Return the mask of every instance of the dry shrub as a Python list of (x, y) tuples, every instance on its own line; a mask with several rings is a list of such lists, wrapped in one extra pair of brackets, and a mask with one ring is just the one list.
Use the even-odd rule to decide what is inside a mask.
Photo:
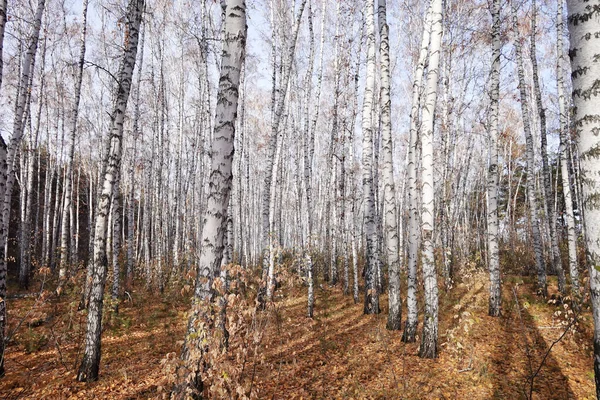
[[(187, 338), (189, 351), (184, 357), (186, 361), (174, 353), (169, 353), (161, 362), (166, 375), (159, 389), (165, 398), (169, 397), (168, 391), (176, 384), (184, 381), (192, 382), (196, 379), (197, 371), (200, 371), (201, 384), (196, 386), (202, 389), (202, 398), (257, 399), (257, 394), (252, 392), (256, 365), (262, 361), (259, 349), (270, 313), (258, 311), (255, 296), (247, 296), (246, 288), (259, 285), (258, 279), (240, 266), (232, 264), (228, 266), (229, 287), (226, 291), (220, 278), (214, 281), (215, 300), (211, 302), (198, 302), (193, 308), (190, 322), (194, 327), (193, 331)], [(193, 397), (194, 393), (187, 393), (188, 397)]]

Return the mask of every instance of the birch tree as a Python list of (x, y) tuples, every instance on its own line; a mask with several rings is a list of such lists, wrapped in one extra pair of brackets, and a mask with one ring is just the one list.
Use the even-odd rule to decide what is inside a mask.
[(408, 166), (408, 205), (409, 209), (407, 242), (408, 246), (407, 289), (407, 318), (402, 340), (406, 342), (415, 342), (418, 319), (417, 288), (417, 265), (419, 242), (419, 215), (417, 201), (417, 145), (420, 124), (419, 113), (424, 71), (427, 58), (431, 33), (433, 1), (430, 1), (426, 14), (418, 60), (413, 78), (412, 91), (412, 102), (410, 114), (410, 120)]
[(532, 6), (531, 28), (532, 28), (530, 48), (530, 55), (532, 64), (534, 91), (534, 96), (539, 118), (541, 145), (543, 188), (545, 200), (544, 203), (544, 210), (547, 218), (550, 237), (551, 261), (552, 270), (556, 272), (558, 279), (558, 289), (562, 294), (566, 294), (566, 284), (556, 229), (556, 222), (557, 218), (555, 208), (553, 204), (554, 197), (552, 191), (552, 178), (548, 161), (547, 146), (547, 134), (546, 111), (543, 105), (542, 96), (539, 79), (536, 44), (537, 16), (537, 8), (536, 1), (534, 0)]
[(594, 324), (594, 365), (596, 389), (596, 396), (600, 399), (600, 158), (600, 116), (598, 112), (598, 86), (600, 82), (600, 65), (596, 62), (600, 54), (600, 38), (596, 35), (600, 30), (599, 8), (597, 3), (591, 3), (585, 0), (567, 0), (570, 38), (570, 49), (573, 85), (574, 120), (573, 124), (578, 134), (578, 146), (582, 179), (584, 215), (583, 221), (585, 225), (592, 312)]
[(491, 7), (492, 21), (492, 28), (491, 39), (492, 43), (491, 84), (489, 94), (490, 98), (489, 133), (489, 160), (487, 188), (487, 223), (488, 257), (490, 280), (490, 289), (489, 308), (488, 312), (490, 316), (499, 316), (501, 312), (501, 283), (498, 247), (498, 187), (499, 183), (498, 168), (498, 119), (499, 101), (501, 44), (500, 31), (500, 0), (493, 0)]
[(546, 269), (543, 254), (543, 246), (539, 224), (538, 206), (535, 185), (535, 167), (533, 137), (531, 130), (529, 100), (525, 80), (525, 70), (522, 52), (521, 38), (519, 34), (516, 4), (513, 2), (511, 6), (513, 28), (515, 33), (514, 43), (517, 65), (518, 84), (519, 88), (521, 109), (526, 142), (527, 174), (527, 195), (529, 203), (530, 221), (532, 230), (533, 242), (536, 263), (538, 292), (545, 298), (547, 294), (547, 286)]
[(381, 112), (381, 119), (383, 150), (384, 199), (384, 225), (386, 249), (389, 269), (389, 308), (388, 319), (386, 327), (390, 330), (401, 330), (401, 308), (398, 234), (396, 204), (396, 198), (393, 173), (393, 156), (391, 120), (390, 75), (389, 38), (389, 29), (386, 19), (386, 0), (378, 0), (378, 13), (380, 37), (381, 86), (380, 90)]
[(565, 216), (567, 227), (568, 262), (571, 288), (571, 292), (575, 301), (579, 300), (580, 294), (580, 289), (578, 265), (577, 252), (577, 236), (574, 216), (573, 211), (573, 202), (571, 190), (571, 177), (569, 171), (569, 159), (568, 149), (570, 145), (568, 141), (568, 135), (569, 131), (567, 110), (568, 108), (565, 96), (565, 72), (564, 70), (567, 65), (565, 61), (565, 49), (563, 43), (564, 33), (565, 35), (563, 15), (564, 0), (557, 1), (557, 21), (556, 25), (557, 33), (557, 87), (559, 111), (559, 124), (560, 146), (559, 150), (560, 164), (560, 171), (562, 183), (563, 198), (565, 205)]
[(75, 73), (75, 85), (74, 100), (70, 117), (70, 133), (69, 154), (67, 162), (66, 179), (64, 192), (65, 194), (62, 213), (61, 230), (59, 282), (56, 293), (60, 294), (64, 283), (67, 277), (67, 270), (69, 261), (68, 257), (69, 235), (69, 216), (73, 214), (72, 193), (73, 182), (74, 178), (73, 167), (75, 151), (75, 144), (77, 132), (77, 124), (82, 82), (86, 48), (87, 18), (88, 0), (83, 0), (82, 25), (80, 50), (80, 54)]
[(425, 91), (425, 96), (422, 113), (422, 130), (421, 134), (422, 160), (422, 230), (423, 239), (421, 256), (423, 275), (425, 304), (422, 341), (419, 352), (420, 356), (426, 358), (437, 358), (438, 326), (438, 295), (437, 276), (434, 261), (433, 235), (434, 229), (434, 185), (433, 152), (433, 134), (439, 72), (438, 68), (441, 50), (443, 7), (442, 0), (432, 0), (431, 7), (432, 19), (429, 49), (429, 58)]
[(377, 237), (375, 215), (375, 200), (373, 176), (373, 112), (375, 77), (375, 42), (374, 5), (372, 0), (365, 0), (364, 7), (364, 13), (366, 22), (367, 64), (364, 100), (363, 99), (362, 120), (363, 146), (362, 167), (363, 207), (364, 228), (366, 237), (366, 260), (364, 314), (375, 314), (380, 312), (379, 305), (379, 294), (377, 286), (377, 265), (378, 261), (377, 246)]
[(244, 0), (223, 0), (221, 4), (225, 14), (224, 29), (224, 36), (214, 131), (211, 153), (211, 168), (209, 182), (208, 204), (204, 216), (204, 224), (202, 230), (201, 254), (198, 261), (197, 276), (191, 314), (188, 324), (188, 330), (181, 356), (188, 374), (184, 382), (177, 386), (172, 393), (172, 398), (183, 399), (190, 395), (202, 397), (202, 363), (198, 362), (198, 352), (204, 352), (202, 340), (206, 332), (200, 331), (202, 323), (199, 308), (201, 303), (209, 301), (212, 295), (212, 283), (219, 276), (227, 227), (228, 206), (232, 183), (232, 163), (234, 151), (234, 142), (238, 103), (240, 76), (244, 60), (247, 29), (246, 22), (246, 5)]
[(123, 53), (117, 77), (114, 99), (113, 110), (110, 116), (110, 151), (106, 153), (106, 167), (103, 171), (97, 204), (94, 226), (94, 241), (91, 288), (89, 302), (84, 352), (76, 380), (88, 382), (98, 380), (101, 354), (101, 340), (104, 291), (108, 267), (107, 252), (108, 217), (117, 179), (121, 165), (123, 134), (125, 115), (130, 92), (138, 47), (139, 30), (145, 5), (144, 0), (130, 0), (127, 9)]
[[(17, 95), (12, 135), (9, 147), (4, 143), (0, 143), (0, 200), (1, 204), (0, 227), (0, 336), (0, 376), (4, 376), (4, 335), (6, 328), (6, 284), (7, 266), (6, 253), (12, 191), (15, 179), (15, 161), (24, 130), (24, 117), (28, 96), (31, 90), (31, 76), (39, 39), (43, 13), (45, 6), (45, 0), (38, 0), (27, 50), (23, 59)], [(6, 9), (4, 5), (4, 9), (0, 11), (1, 28), (3, 33)]]
[(273, 292), (275, 259), (274, 224), (276, 185), (278, 177), (280, 159), (283, 142), (283, 135), (284, 131), (280, 126), (284, 109), (287, 91), (294, 58), (295, 51), (301, 19), (307, 0), (303, 0), (297, 13), (293, 31), (293, 35), (286, 55), (280, 87), (283, 91), (276, 100), (274, 104), (269, 151), (270, 156), (268, 160), (267, 171), (265, 178), (265, 188), (263, 200), (263, 241), (268, 244), (268, 265), (265, 269), (267, 273), (266, 282), (266, 297), (269, 301), (272, 297)]
[[(305, 127), (303, 140), (304, 146), (303, 153), (304, 157), (303, 161), (304, 165), (303, 176), (304, 189), (305, 237), (306, 237), (303, 262), (307, 278), (307, 316), (312, 319), (314, 310), (314, 266), (312, 260), (312, 227), (311, 223), (312, 197), (312, 167), (314, 151), (314, 137), (311, 130), (309, 102), (307, 100), (305, 108)], [(310, 98), (312, 85), (312, 73), (315, 55), (312, 2), (309, 2), (309, 11), (308, 18), (310, 42), (309, 64), (305, 84), (308, 91), (307, 97)]]
[(3, 56), (4, 40), (5, 28), (7, 20), (7, 0), (0, 0), (0, 87), (1, 89), (3, 78), (3, 67), (4, 65)]

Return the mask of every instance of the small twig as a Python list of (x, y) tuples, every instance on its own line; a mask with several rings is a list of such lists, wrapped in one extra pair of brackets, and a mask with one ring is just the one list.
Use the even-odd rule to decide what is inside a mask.
[[(581, 311), (579, 309), (559, 337), (553, 341), (545, 353), (535, 372), (533, 370), (532, 359), (529, 347), (527, 342), (527, 338), (525, 338), (526, 353), (528, 357), (530, 373), (529, 374), (529, 392), (527, 396), (528, 400), (533, 398), (534, 383), (535, 379), (539, 374), (547, 359), (553, 347), (560, 342), (571, 328), (576, 322)], [(513, 290), (517, 307), (518, 316), (522, 327), (522, 331), (525, 332), (525, 326), (521, 315), (516, 288), (516, 286)], [(554, 329), (559, 327), (544, 327)]]
[(578, 317), (581, 310), (579, 310), (574, 316), (560, 336), (555, 340), (552, 343), (544, 355), (540, 364), (535, 372), (531, 377), (530, 382), (530, 395), (529, 397), (531, 400), (532, 396), (534, 380), (537, 376), (541, 370), (543, 366), (553, 347), (562, 340), (567, 333), (570, 329), (576, 322)]
[(129, 300), (133, 305), (133, 301), (132, 297), (128, 291), (125, 291), (124, 294), (126, 294), (129, 299)]
[(473, 365), (472, 367), (473, 361), (473, 357), (474, 349), (475, 349), (473, 345), (472, 347), (472, 352), (471, 350), (470, 360), (468, 365), (467, 368), (458, 371), (458, 373), (460, 373), (467, 372), (473, 370)]
[(63, 367), (64, 369), (68, 371), (69, 369), (63, 361), (64, 357), (59, 345), (58, 342), (57, 338), (54, 332), (54, 326), (50, 326), (50, 331), (53, 341), (54, 339), (55, 346), (59, 355), (59, 361)]
[(115, 76), (114, 74), (104, 67), (97, 64), (93, 62), (86, 60), (85, 59), (85, 64), (92, 66), (107, 73), (117, 84), (120, 84), (119, 80)]

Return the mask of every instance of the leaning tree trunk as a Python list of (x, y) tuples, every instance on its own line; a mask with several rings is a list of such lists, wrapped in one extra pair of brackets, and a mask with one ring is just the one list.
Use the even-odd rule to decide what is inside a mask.
[(500, 58), (502, 45), (500, 35), (500, 0), (494, 0), (491, 7), (491, 11), (493, 23), (491, 36), (492, 42), (492, 53), (490, 99), (489, 136), (489, 165), (487, 185), (487, 231), (488, 259), (490, 279), (490, 292), (488, 312), (490, 316), (499, 316), (501, 312), (501, 285), (498, 240), (498, 187), (499, 183), (498, 166), (498, 124), (499, 102), (500, 72)]
[(530, 51), (530, 55), (532, 63), (534, 94), (539, 117), (540, 129), (543, 184), (545, 197), (544, 206), (545, 213), (548, 223), (550, 236), (551, 258), (551, 263), (552, 269), (556, 272), (558, 280), (558, 288), (561, 294), (566, 294), (566, 284), (556, 229), (556, 223), (557, 217), (555, 208), (552, 203), (554, 198), (552, 191), (552, 175), (548, 164), (547, 145), (546, 112), (543, 105), (538, 72), (536, 49), (536, 30), (537, 10), (536, 1), (534, 0), (532, 7), (532, 29)]
[(390, 330), (401, 330), (401, 312), (400, 279), (398, 237), (396, 202), (393, 173), (393, 147), (391, 129), (390, 68), (389, 43), (389, 29), (386, 19), (386, 0), (378, 0), (378, 12), (380, 35), (381, 85), (380, 91), (381, 111), (381, 119), (383, 155), (384, 201), (384, 218), (385, 246), (388, 260), (389, 276), (388, 290), (389, 294), (389, 308), (388, 319), (386, 327)]
[(77, 133), (77, 123), (81, 91), (84, 64), (86, 48), (87, 16), (88, 0), (84, 0), (83, 5), (82, 26), (80, 54), (77, 66), (75, 88), (75, 94), (73, 106), (70, 117), (70, 132), (69, 155), (67, 162), (67, 167), (65, 185), (65, 196), (63, 206), (61, 227), (59, 277), (59, 281), (56, 293), (60, 294), (65, 281), (67, 277), (67, 270), (69, 261), (68, 257), (69, 229), (69, 216), (73, 214), (72, 193), (73, 181), (74, 177), (73, 168), (76, 135)]
[(419, 114), (422, 84), (425, 65), (427, 58), (432, 20), (432, 3), (430, 3), (427, 12), (418, 60), (414, 74), (412, 92), (412, 103), (410, 115), (410, 130), (408, 164), (408, 202), (409, 210), (407, 242), (408, 246), (407, 310), (407, 318), (402, 338), (406, 342), (415, 342), (416, 334), (418, 319), (417, 290), (417, 265), (419, 241), (419, 230), (418, 226), (419, 216), (417, 202), (417, 143), (419, 131)]
[(594, 322), (594, 365), (596, 388), (596, 396), (600, 399), (600, 135), (600, 117), (598, 109), (599, 99), (598, 82), (600, 82), (600, 66), (597, 61), (600, 54), (600, 39), (596, 34), (600, 29), (597, 6), (592, 7), (588, 0), (568, 0), (569, 24), (571, 43), (570, 50), (573, 82), (574, 126), (577, 131), (581, 173), (584, 178), (582, 182), (582, 190), (584, 209), (584, 221), (586, 232), (587, 255), (589, 268), (592, 311)]
[(424, 287), (425, 307), (424, 313), (423, 332), (419, 355), (424, 358), (437, 358), (438, 326), (438, 295), (437, 276), (434, 261), (434, 179), (433, 156), (433, 141), (434, 119), (436, 104), (439, 73), (439, 62), (441, 50), (443, 7), (442, 0), (433, 0), (431, 14), (432, 21), (431, 28), (431, 36), (429, 46), (429, 57), (425, 97), (422, 113), (421, 153), (422, 167), (422, 223), (421, 223), (423, 239), (421, 255)]
[[(30, 43), (24, 58), (18, 90), (18, 98), (16, 106), (12, 136), (9, 149), (3, 141), (0, 145), (0, 223), (0, 351), (0, 377), (4, 375), (4, 335), (6, 327), (6, 283), (7, 267), (6, 252), (8, 236), (8, 228), (12, 191), (15, 178), (14, 169), (14, 162), (24, 130), (24, 122), (23, 117), (30, 87), (30, 75), (33, 71), (33, 65), (38, 44), (43, 12), (45, 5), (45, 0), (38, 0)], [(4, 1), (0, 6), (0, 30), (1, 38), (0, 43), (3, 43), (3, 39), (6, 16), (6, 5)]]
[(89, 382), (97, 380), (99, 372), (101, 353), (102, 312), (108, 264), (106, 243), (108, 230), (108, 217), (117, 178), (121, 164), (124, 120), (132, 82), (133, 71), (135, 66), (140, 25), (144, 8), (144, 0), (130, 0), (127, 13), (127, 26), (125, 31), (123, 56), (117, 78), (117, 86), (115, 91), (113, 111), (111, 115), (110, 133), (110, 151), (106, 153), (107, 161), (106, 167), (102, 176), (100, 193), (98, 197), (94, 230), (94, 239), (92, 280), (87, 319), (87, 327), (83, 357), (76, 380)]
[(568, 165), (568, 150), (569, 142), (567, 136), (569, 132), (567, 110), (567, 105), (564, 92), (565, 90), (564, 73), (565, 61), (565, 50), (563, 46), (564, 29), (563, 14), (563, 0), (559, 0), (557, 10), (557, 76), (559, 115), (560, 124), (559, 128), (560, 138), (560, 160), (563, 197), (565, 205), (565, 217), (567, 225), (568, 259), (569, 271), (571, 283), (571, 291), (573, 298), (576, 302), (580, 302), (580, 287), (577, 254), (577, 239), (576, 228), (573, 210), (573, 202), (571, 190), (571, 182)]
[(227, 221), (229, 200), (232, 184), (232, 163), (234, 152), (234, 140), (237, 112), (240, 75), (244, 59), (247, 27), (246, 26), (246, 6), (244, 0), (229, 0), (221, 5), (226, 8), (223, 49), (216, 110), (216, 119), (211, 158), (212, 162), (207, 206), (204, 217), (204, 225), (202, 231), (201, 254), (198, 262), (196, 283), (191, 315), (188, 324), (188, 329), (181, 357), (185, 368), (183, 382), (175, 387), (171, 398), (183, 399), (189, 396), (201, 397), (203, 388), (201, 376), (202, 370), (201, 354), (205, 351), (203, 342), (207, 332), (197, 332), (203, 322), (200, 313), (201, 304), (211, 299), (212, 295), (212, 283), (220, 274), (220, 269), (223, 253)]
[(539, 225), (538, 205), (537, 203), (535, 185), (535, 166), (533, 142), (533, 137), (530, 124), (530, 113), (527, 89), (525, 84), (524, 65), (521, 40), (519, 36), (518, 26), (517, 11), (514, 1), (512, 7), (512, 18), (515, 35), (514, 43), (517, 61), (518, 84), (520, 93), (521, 107), (526, 143), (527, 171), (527, 196), (529, 200), (530, 216), (534, 244), (538, 282), (538, 292), (545, 298), (547, 294), (547, 282), (545, 264), (543, 254), (542, 242)]

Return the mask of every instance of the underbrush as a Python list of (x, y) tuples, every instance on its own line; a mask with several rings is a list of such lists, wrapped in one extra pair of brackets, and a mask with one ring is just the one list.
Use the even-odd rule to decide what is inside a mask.
[[(535, 276), (503, 275), (503, 316), (497, 319), (487, 316), (488, 275), (474, 260), (461, 266), (452, 289), (440, 292), (439, 359), (425, 361), (417, 356), (419, 342), (406, 344), (400, 341), (402, 332), (385, 330), (386, 315), (364, 316), (361, 304), (342, 294), (341, 286), (316, 285), (315, 319), (306, 318), (306, 288), (293, 267), (293, 258), (288, 255), (286, 267), (279, 266), (276, 273), (280, 287), (263, 309), (256, 299), (261, 286), (260, 274), (236, 265), (228, 266), (229, 286), (227, 294), (220, 283), (215, 284), (215, 291), (226, 300), (226, 315), (222, 313), (223, 303), (216, 301), (196, 308), (195, 331), (187, 339), (198, 343), (191, 356), (201, 373), (205, 398), (365, 398), (370, 397), (397, 398), (401, 392), (405, 398), (527, 398), (528, 388), (533, 388), (533, 398), (553, 398), (552, 393), (583, 399), (594, 390), (591, 369), (591, 317), (587, 297), (576, 323), (571, 324), (575, 312), (568, 299), (556, 297), (556, 277), (549, 278), (551, 298), (545, 300), (535, 295)], [(106, 297), (100, 380), (93, 384), (77, 383), (75, 379), (86, 327), (86, 311), (78, 311), (80, 288), (71, 283), (59, 298), (49, 290), (53, 282), (29, 296), (9, 300), (9, 330), (16, 330), (7, 350), (7, 376), (0, 381), (0, 390), (8, 398), (166, 398), (174, 384), (190, 377), (196, 370), (187, 368), (180, 358), (189, 319), (193, 277), (189, 275), (165, 284), (163, 294), (138, 282), (116, 303)], [(543, 359), (551, 345), (568, 327), (568, 332)], [(530, 386), (531, 371), (542, 365), (541, 371)], [(381, 296), (382, 310), (387, 310), (386, 294)], [(33, 287), (39, 288), (40, 276)], [(420, 289), (419, 304), (423, 301)]]

